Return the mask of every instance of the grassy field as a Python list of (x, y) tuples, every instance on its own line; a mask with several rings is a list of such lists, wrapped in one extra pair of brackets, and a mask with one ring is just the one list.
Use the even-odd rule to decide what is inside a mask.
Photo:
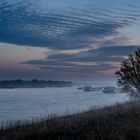
[(115, 105), (115, 106), (94, 110), (90, 110), (85, 112), (73, 115), (69, 115), (61, 117), (54, 117), (46, 120), (42, 119), (38, 120), (37, 122), (33, 122), (29, 124), (27, 123), (22, 123), (19, 121), (12, 123), (6, 128), (1, 127), (0, 134), (0, 140), (140, 140), (140, 101), (138, 100), (136, 101), (132, 101), (127, 103)]

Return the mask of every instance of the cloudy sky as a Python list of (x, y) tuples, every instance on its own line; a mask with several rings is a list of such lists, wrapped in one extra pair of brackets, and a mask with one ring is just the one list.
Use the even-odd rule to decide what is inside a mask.
[(136, 49), (140, 48), (140, 0), (0, 0), (0, 79), (13, 79), (17, 78), (28, 79), (32, 78), (47, 79), (78, 79), (83, 80), (81, 79), (105, 78), (114, 77), (114, 72), (119, 68), (120, 62), (126, 58), (128, 54), (133, 53)]

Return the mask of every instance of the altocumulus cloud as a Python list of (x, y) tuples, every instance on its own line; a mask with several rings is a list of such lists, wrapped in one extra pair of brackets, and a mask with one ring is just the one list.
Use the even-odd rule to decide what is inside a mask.
[[(135, 20), (138, 16), (130, 15), (128, 11), (122, 10), (121, 16), (119, 16), (114, 11), (114, 14), (107, 10), (103, 9), (97, 9), (94, 5), (92, 6), (93, 3), (89, 1), (91, 4), (91, 6), (86, 6), (83, 8), (71, 9), (73, 8), (69, 7), (63, 11), (64, 10), (57, 10), (57, 8), (52, 10), (46, 9), (42, 11), (40, 7), (34, 8), (40, 1), (24, 0), (14, 0), (16, 1), (1, 0), (0, 3), (0, 42), (11, 43), (21, 45), (48, 47), (52, 49), (57, 49), (61, 50), (66, 49), (71, 49), (84, 48), (89, 46), (95, 43), (98, 39), (102, 39), (102, 40), (108, 36), (113, 36), (119, 33), (118, 29), (128, 25)], [(131, 6), (131, 9), (138, 9), (136, 8)], [(49, 8), (49, 3), (44, 3), (48, 5)]]

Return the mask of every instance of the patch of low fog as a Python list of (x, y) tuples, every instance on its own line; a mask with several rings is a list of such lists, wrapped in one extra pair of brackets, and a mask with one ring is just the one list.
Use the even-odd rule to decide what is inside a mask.
[(22, 120), (30, 120), (34, 117), (38, 117), (41, 115), (45, 116), (52, 115), (63, 115), (66, 113), (72, 114), (75, 113), (87, 110), (92, 107), (100, 107), (107, 106), (128, 101), (130, 97), (126, 95), (128, 94), (112, 93), (106, 94), (101, 90), (89, 92), (85, 92), (82, 90), (78, 90), (78, 86), (72, 86), (74, 87), (53, 88), (41, 88), (11, 89), (0, 89), (0, 123), (8, 121)]

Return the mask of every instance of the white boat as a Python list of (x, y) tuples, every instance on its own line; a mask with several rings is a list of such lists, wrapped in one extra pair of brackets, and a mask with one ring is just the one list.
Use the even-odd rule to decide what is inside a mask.
[(104, 88), (100, 87), (96, 87), (88, 86), (82, 86), (84, 87), (80, 87), (76, 88), (79, 90), (83, 90), (85, 92), (98, 91), (100, 91)]
[(103, 88), (103, 93), (115, 93), (115, 87), (108, 86), (106, 87)]
[(84, 92), (90, 92), (94, 90), (91, 86), (85, 86), (84, 88)]

